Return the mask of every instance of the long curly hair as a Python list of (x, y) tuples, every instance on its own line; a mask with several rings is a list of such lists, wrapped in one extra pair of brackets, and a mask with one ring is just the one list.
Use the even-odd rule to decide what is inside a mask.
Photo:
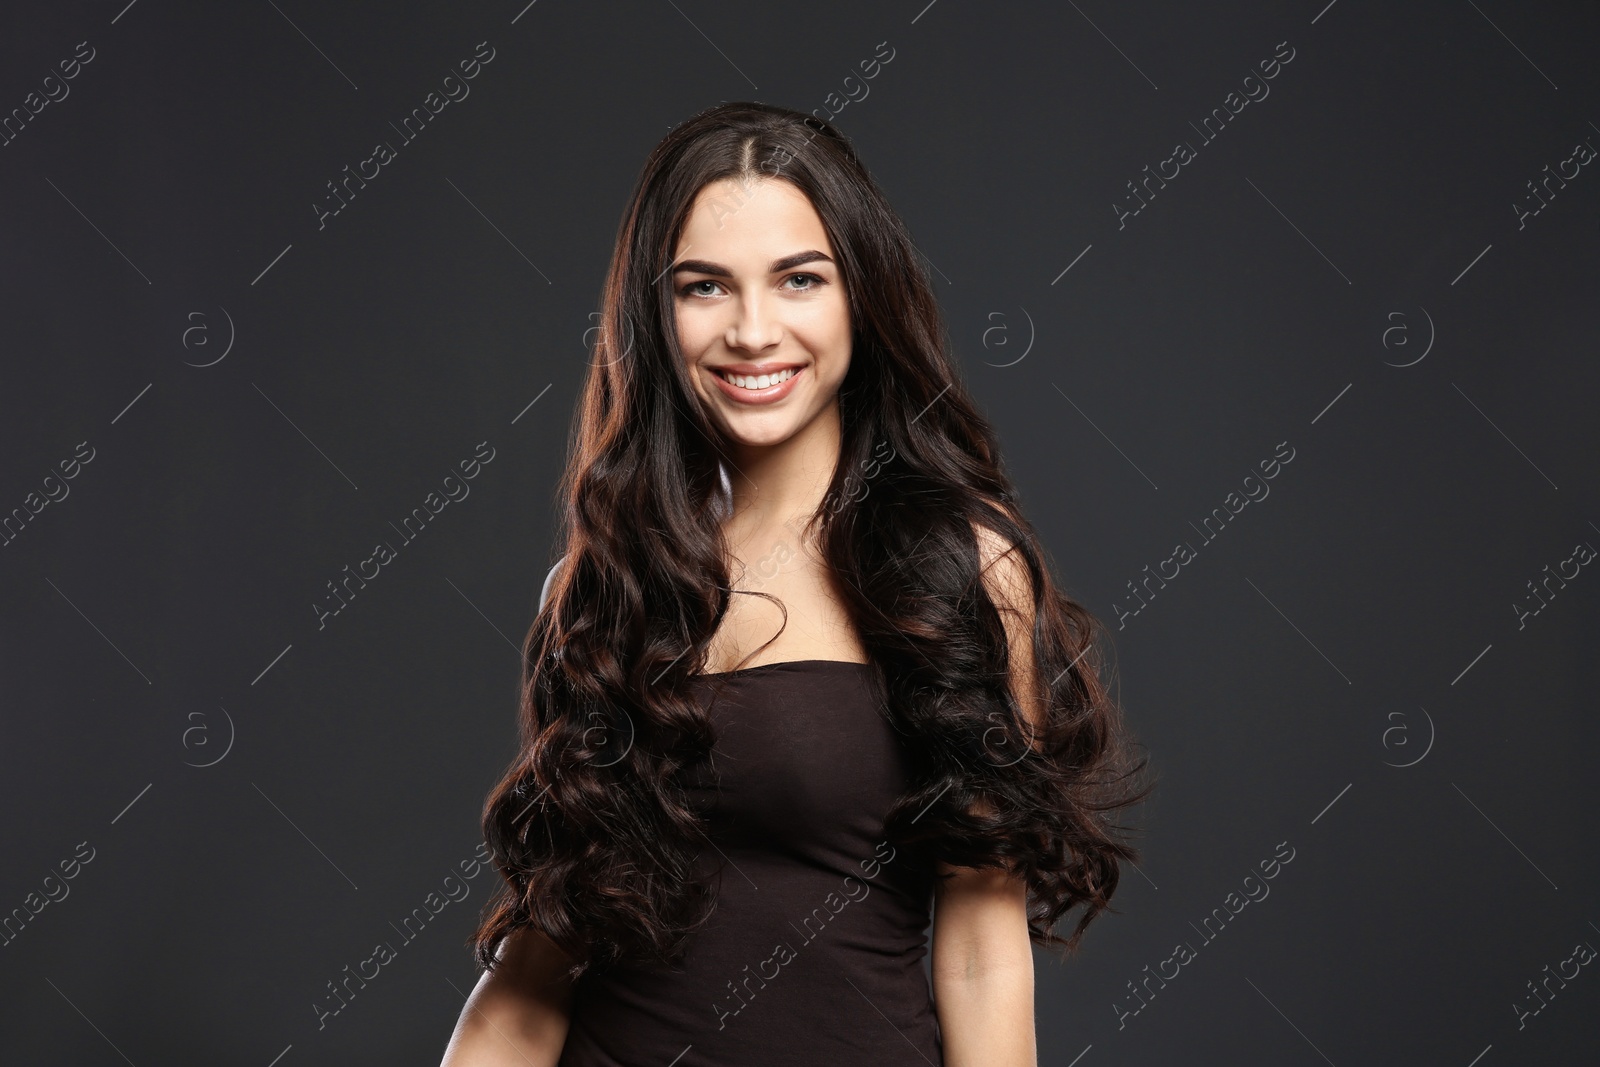
[[(711, 889), (691, 875), (707, 834), (685, 786), (715, 744), (713, 722), (690, 688), (734, 593), (719, 507), (730, 448), (698, 400), (676, 337), (671, 258), (697, 192), (714, 181), (788, 181), (808, 197), (828, 232), (848, 295), (853, 355), (840, 391), (841, 459), (810, 526), (867, 652), (879, 701), (918, 770), (886, 818), (885, 838), (923, 858), (970, 868), (1001, 868), (1026, 879), (1030, 939), (1074, 952), (1088, 923), (1111, 903), (1122, 861), (1140, 858), (1112, 817), (1150, 792), (1103, 678), (1108, 637), (1101, 623), (1053, 582), (1046, 556), (1001, 467), (996, 435), (959, 378), (936, 299), (910, 237), (847, 140), (831, 123), (781, 107), (739, 101), (711, 108), (673, 128), (647, 158), (620, 226), (561, 484), (565, 548), (523, 645), (519, 751), (484, 805), (481, 827), (503, 879), (468, 943), (481, 967), (492, 970), (506, 936), (534, 925), (568, 957), (570, 980), (628, 959), (675, 959), (715, 906)], [(1033, 677), (1042, 719), (1025, 717), (1009, 687), (1007, 629), (980, 573), (979, 528), (987, 528), (1025, 564), (1033, 612)], [(1056, 921), (1077, 904), (1085, 908), (1069, 938), (1056, 934)]]

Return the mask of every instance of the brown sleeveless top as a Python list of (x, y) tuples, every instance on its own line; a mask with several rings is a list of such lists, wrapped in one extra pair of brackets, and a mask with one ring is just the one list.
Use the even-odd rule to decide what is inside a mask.
[(710, 840), (697, 867), (716, 891), (716, 908), (677, 964), (627, 963), (580, 980), (574, 987), (571, 1021), (559, 1067), (816, 1067), (943, 1067), (941, 1040), (924, 965), (934, 879), (931, 866), (885, 841), (883, 818), (909, 780), (909, 756), (874, 698), (869, 665), (839, 660), (797, 660), (696, 677), (693, 682), (718, 731), (711, 762), (690, 784), (691, 799), (705, 815)]

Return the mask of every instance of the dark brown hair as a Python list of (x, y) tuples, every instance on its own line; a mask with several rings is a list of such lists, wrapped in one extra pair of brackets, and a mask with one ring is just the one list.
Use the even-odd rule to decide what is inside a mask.
[[(827, 122), (781, 107), (739, 101), (711, 108), (674, 128), (649, 155), (622, 221), (603, 291), (602, 321), (577, 409), (562, 483), (564, 554), (524, 643), (519, 752), (485, 803), (482, 828), (504, 880), (470, 941), (481, 967), (493, 968), (503, 938), (524, 924), (538, 928), (571, 959), (571, 979), (626, 958), (672, 959), (711, 912), (711, 890), (689, 876), (705, 834), (684, 790), (686, 775), (708, 758), (715, 737), (709, 715), (688, 689), (731, 599), (728, 553), (716, 507), (727, 443), (699, 403), (677, 342), (670, 263), (696, 193), (713, 181), (787, 180), (807, 196), (826, 228), (848, 295), (854, 347), (840, 394), (841, 459), (812, 525), (872, 664), (873, 685), (919, 771), (886, 819), (885, 836), (930, 861), (1011, 870), (1027, 879), (1030, 937), (1071, 951), (1117, 888), (1120, 862), (1139, 858), (1109, 816), (1144, 797), (1118, 710), (1102, 681), (1104, 627), (1058, 587), (1000, 463), (996, 435), (959, 378), (934, 294), (906, 230), (843, 135)], [(1034, 673), (1044, 721), (1030, 725), (1008, 689), (1007, 632), (980, 574), (979, 526), (1014, 548), (1032, 583)], [(1086, 907), (1069, 939), (1054, 933), (1056, 922), (1077, 903)]]

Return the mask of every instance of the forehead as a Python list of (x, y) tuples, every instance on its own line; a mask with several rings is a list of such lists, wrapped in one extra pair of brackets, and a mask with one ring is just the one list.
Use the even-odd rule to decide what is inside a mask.
[(768, 261), (799, 248), (814, 248), (833, 254), (824, 224), (807, 196), (790, 182), (779, 179), (765, 178), (746, 184), (728, 178), (710, 183), (697, 192), (678, 242), (677, 257), (691, 251), (695, 258), (712, 259), (732, 265), (750, 265), (763, 269)]

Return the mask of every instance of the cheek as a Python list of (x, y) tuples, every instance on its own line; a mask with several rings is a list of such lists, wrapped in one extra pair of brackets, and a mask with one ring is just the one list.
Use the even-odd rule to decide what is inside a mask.
[(842, 301), (830, 331), (830, 351), (837, 369), (836, 378), (842, 382), (853, 356), (853, 331), (847, 308)]
[(696, 357), (703, 347), (701, 341), (695, 316), (686, 314), (680, 310), (675, 313), (675, 325), (679, 344), (685, 355), (692, 360)]
[(678, 342), (683, 362), (689, 371), (696, 390), (704, 393), (709, 391), (702, 380), (702, 376), (697, 369), (700, 364), (709, 354), (718, 349), (717, 341), (720, 335), (707, 316), (687, 315), (678, 316)]
[(796, 322), (796, 332), (801, 332), (818, 356), (837, 359), (848, 355), (851, 345), (852, 329), (847, 306), (842, 300), (837, 303), (808, 309), (803, 319)]

